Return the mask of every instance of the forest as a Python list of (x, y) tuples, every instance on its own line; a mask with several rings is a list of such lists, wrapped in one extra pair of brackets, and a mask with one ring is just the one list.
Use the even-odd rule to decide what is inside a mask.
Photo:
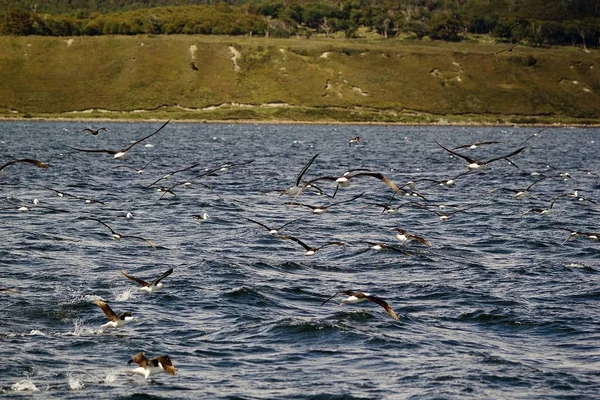
[(163, 34), (254, 35), (280, 38), (297, 37), (308, 38), (316, 34), (328, 37), (358, 38), (364, 30), (375, 33), (383, 39), (398, 37), (417, 40), (427, 38), (434, 40), (461, 41), (480, 35), (488, 35), (497, 40), (517, 45), (540, 46), (566, 45), (582, 47), (583, 51), (600, 46), (600, 0), (381, 0), (231, 0), (227, 1), (195, 0), (0, 0), (0, 34), (11, 36), (39, 35), (48, 36), (73, 36)]

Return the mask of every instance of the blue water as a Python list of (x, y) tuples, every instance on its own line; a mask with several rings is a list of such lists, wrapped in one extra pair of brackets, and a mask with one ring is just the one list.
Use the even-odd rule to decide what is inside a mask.
[[(13, 164), (0, 172), (0, 287), (20, 289), (21, 293), (0, 292), (0, 391), (5, 398), (112, 399), (234, 398), (255, 399), (370, 399), (597, 398), (600, 391), (600, 243), (581, 236), (568, 241), (569, 230), (599, 232), (600, 207), (599, 129), (551, 128), (528, 140), (524, 151), (512, 158), (518, 169), (503, 160), (490, 163), (487, 170), (460, 177), (453, 188), (418, 179), (447, 179), (466, 171), (466, 162), (442, 150), (434, 140), (450, 148), (477, 141), (503, 142), (459, 151), (481, 161), (510, 153), (539, 128), (523, 127), (436, 127), (169, 123), (159, 134), (133, 148), (122, 161), (105, 154), (77, 152), (66, 147), (119, 149), (159, 128), (161, 122), (93, 124), (110, 129), (95, 136), (80, 132), (89, 122), (0, 122), (0, 164), (15, 158), (37, 158), (50, 164), (47, 170), (28, 164)], [(319, 216), (306, 207), (286, 205), (293, 199), (279, 194), (290, 186), (305, 162), (318, 153), (305, 178), (340, 175), (351, 168), (368, 168), (382, 173), (400, 187), (412, 179), (422, 197), (395, 198), (392, 205), (410, 202), (391, 215), (374, 203), (386, 203), (393, 193), (382, 181), (369, 177), (356, 178), (333, 199), (306, 189), (295, 201), (319, 206), (365, 194), (355, 201), (334, 206)], [(168, 354), (178, 370), (175, 376), (158, 375), (152, 380), (129, 374), (128, 359), (142, 350), (150, 357)], [(401, 318), (398, 323), (372, 302), (339, 306), (343, 296), (320, 305), (338, 290), (363, 290), (386, 300)], [(303, 217), (280, 232), (315, 246), (339, 240), (346, 246), (329, 246), (308, 258), (298, 243), (274, 237), (242, 216), (275, 226)], [(107, 320), (93, 300), (102, 298), (117, 311), (131, 311), (141, 321), (115, 330), (99, 330)], [(147, 281), (174, 267), (161, 291), (147, 296), (118, 272), (121, 268)], [(150, 239), (157, 250), (138, 239), (113, 240), (107, 227), (85, 217), (99, 218), (117, 231)], [(394, 228), (403, 228), (426, 239), (432, 246), (396, 240)], [(529, 197), (516, 200), (508, 189), (526, 188), (541, 175), (548, 177), (531, 188)], [(391, 244), (404, 252), (371, 250), (368, 241)], [(444, 223), (431, 211), (442, 209), (460, 211)], [(199, 163), (194, 167), (146, 188), (165, 174)], [(335, 184), (322, 180), (317, 185), (331, 195)], [(560, 195), (549, 215), (527, 211), (546, 208)], [(158, 156), (142, 173), (116, 166), (140, 167)], [(162, 197), (156, 187), (178, 185)], [(360, 135), (362, 142), (349, 148), (348, 139)], [(81, 197), (60, 197), (49, 188)], [(193, 218), (206, 212), (206, 221)]]

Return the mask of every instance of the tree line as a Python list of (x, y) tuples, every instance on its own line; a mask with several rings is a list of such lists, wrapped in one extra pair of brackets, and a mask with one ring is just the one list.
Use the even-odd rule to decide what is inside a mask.
[(215, 1), (211, 0), (48, 0), (39, 4), (37, 0), (0, 0), (0, 35), (38, 35), (63, 36), (121, 34), (125, 35), (146, 34), (206, 34), (229, 35), (261, 35), (279, 37), (344, 34), (348, 39), (358, 37), (360, 27), (365, 27), (387, 38), (401, 35), (418, 39), (426, 37), (439, 40), (461, 41), (469, 34), (488, 34), (508, 42), (538, 46), (547, 45), (571, 45), (589, 47), (600, 47), (600, 0), (425, 0), (248, 0)]

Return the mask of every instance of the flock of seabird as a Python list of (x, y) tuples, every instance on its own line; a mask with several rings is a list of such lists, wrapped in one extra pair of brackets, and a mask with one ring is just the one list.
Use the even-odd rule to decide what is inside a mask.
[[(445, 180), (422, 178), (402, 184), (396, 183), (379, 171), (363, 168), (350, 169), (339, 175), (327, 175), (305, 180), (305, 176), (319, 155), (312, 156), (301, 169), (291, 187), (280, 191), (280, 195), (288, 196), (293, 199), (282, 204), (292, 207), (302, 207), (310, 209), (313, 214), (322, 214), (332, 207), (342, 204), (356, 202), (363, 196), (364, 192), (344, 200), (333, 201), (339, 190), (363, 179), (375, 179), (383, 183), (389, 196), (388, 203), (369, 203), (382, 208), (382, 213), (397, 213), (400, 207), (411, 207), (435, 214), (444, 222), (457, 213), (466, 212), (477, 205), (448, 210), (442, 205), (433, 204), (417, 190), (423, 181), (430, 183), (423, 190), (436, 186), (454, 186), (458, 178), (467, 179), (492, 163), (504, 160), (514, 167), (519, 168), (512, 159), (520, 154), (527, 146), (522, 146), (505, 155), (494, 157), (486, 161), (480, 161), (457, 151), (463, 149), (472, 150), (482, 146), (490, 146), (502, 143), (498, 141), (476, 142), (449, 148), (436, 141), (437, 145), (452, 157), (465, 160), (467, 170)], [(287, 227), (307, 217), (297, 218), (275, 227), (251, 218), (241, 217), (246, 221), (264, 230), (274, 238), (294, 242), (303, 248), (306, 256), (312, 256), (321, 249), (331, 246), (342, 246), (353, 245), (337, 240), (327, 241), (318, 245), (309, 245), (303, 240), (291, 235), (280, 233)], [(147, 378), (161, 372), (174, 376), (176, 369), (168, 355), (164, 355), (149, 359), (141, 352), (131, 357), (127, 364), (135, 363), (139, 366), (131, 371)], [(397, 245), (384, 242), (368, 241), (360, 242), (375, 250), (391, 250), (406, 256), (412, 255), (407, 246), (411, 241), (428, 248), (432, 244), (423, 237), (399, 227), (394, 229)], [(321, 305), (340, 295), (347, 296), (340, 304), (351, 304), (369, 301), (381, 307), (397, 322), (400, 318), (388, 303), (378, 296), (366, 292), (343, 289), (325, 299)], [(175, 182), (169, 186), (160, 186), (156, 189), (161, 193), (159, 200), (168, 194), (174, 196), (176, 187), (189, 185), (200, 178), (225, 172), (233, 167), (248, 164), (252, 161), (221, 165), (212, 169), (207, 169), (194, 177)], [(104, 312), (109, 321), (100, 328), (120, 328), (136, 320), (130, 311), (116, 313), (104, 300), (94, 300), (95, 304)], [(159, 133), (169, 124), (169, 120), (152, 133), (120, 149), (88, 149), (68, 146), (71, 150), (90, 153), (107, 153), (118, 159), (123, 157), (135, 146)], [(99, 218), (85, 216), (79, 218), (97, 223), (98, 228), (106, 228), (114, 240), (131, 239), (141, 241), (156, 250), (156, 245), (149, 239), (138, 235), (121, 233)], [(151, 295), (164, 285), (162, 281), (174, 272), (171, 268), (149, 283), (120, 269), (124, 277), (140, 285), (139, 290)], [(547, 208), (531, 208), (521, 215), (532, 213), (549, 214), (558, 200), (565, 197), (572, 197), (598, 205), (594, 200), (588, 199), (576, 192), (561, 194), (552, 199)], [(518, 200), (526, 197), (534, 186), (551, 177), (542, 175), (527, 187), (522, 189), (502, 188), (495, 189), (513, 192), (513, 198)], [(331, 200), (326, 204), (316, 205), (300, 202), (299, 198), (309, 190)], [(176, 175), (199, 167), (199, 162), (167, 173), (146, 186), (155, 187), (165, 179), (172, 179)], [(33, 159), (25, 158), (9, 161), (0, 167), (0, 171), (19, 163), (31, 164), (40, 168), (48, 168), (47, 163)], [(600, 234), (565, 228), (569, 233), (565, 241), (584, 236), (594, 242), (599, 241)], [(61, 197), (66, 196), (90, 203), (94, 202), (103, 203), (99, 200), (73, 195), (57, 189), (45, 187)], [(138, 169), (121, 164), (112, 168), (132, 168), (138, 175), (159, 158), (154, 158)], [(83, 131), (95, 136), (108, 128), (85, 128)], [(348, 146), (361, 146), (361, 138), (357, 136), (348, 140)], [(334, 187), (323, 189), (315, 184), (331, 181)], [(1, 292), (21, 293), (17, 288), (0, 288)], [(548, 128), (544, 128), (527, 138), (522, 144), (537, 136)], [(199, 220), (208, 219), (207, 213), (192, 216)], [(392, 205), (399, 199), (403, 201), (397, 205)], [(200, 183), (205, 187), (212, 190), (210, 186)]]

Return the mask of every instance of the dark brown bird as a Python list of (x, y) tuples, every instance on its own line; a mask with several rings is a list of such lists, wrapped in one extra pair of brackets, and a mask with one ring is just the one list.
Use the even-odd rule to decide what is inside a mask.
[(360, 292), (355, 292), (347, 290), (343, 290), (337, 292), (332, 296), (325, 300), (321, 305), (323, 305), (332, 299), (340, 294), (344, 294), (349, 297), (342, 301), (340, 305), (349, 304), (353, 304), (362, 302), (366, 300), (370, 301), (384, 308), (389, 315), (395, 320), (399, 322), (399, 318), (398, 316), (389, 305), (387, 302), (380, 298), (375, 296), (368, 293)]
[(100, 129), (95, 130), (90, 127), (87, 127), (80, 131), (83, 132), (88, 132), (93, 135), (98, 135), (100, 131), (108, 131), (108, 129), (104, 127), (98, 128)]
[(34, 165), (40, 168), (46, 169), (49, 166), (47, 164), (41, 161), (34, 159), (16, 159), (18, 160), (13, 160), (6, 163), (1, 166), (0, 167), (0, 171), (6, 167), (16, 163), (29, 163)]

